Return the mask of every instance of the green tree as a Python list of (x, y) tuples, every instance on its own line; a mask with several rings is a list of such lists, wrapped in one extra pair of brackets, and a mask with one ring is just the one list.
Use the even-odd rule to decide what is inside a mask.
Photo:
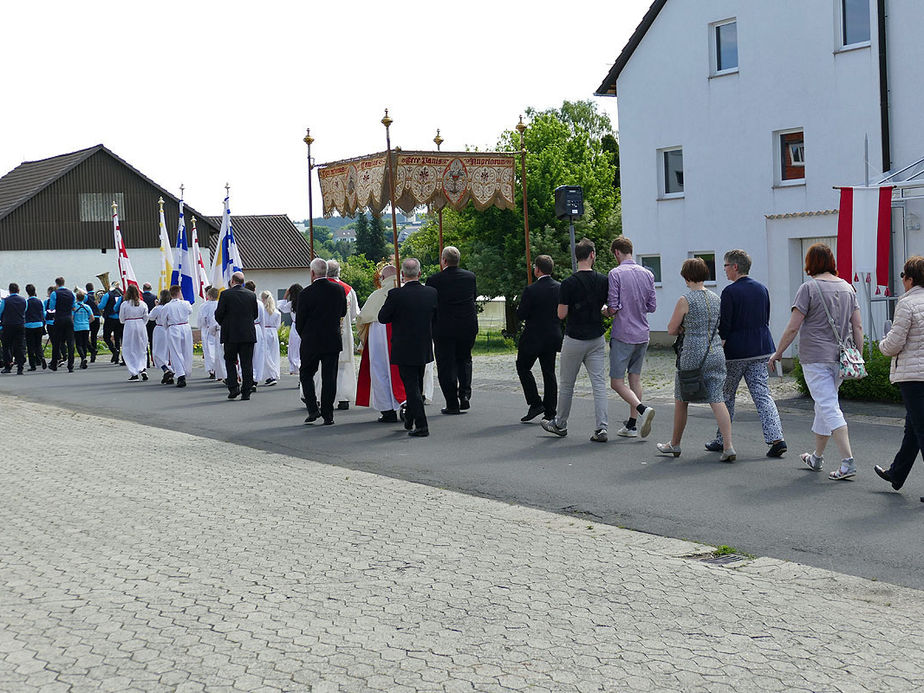
[[(570, 275), (570, 247), (567, 220), (557, 220), (554, 211), (554, 189), (562, 184), (582, 186), (586, 213), (575, 224), (576, 239), (587, 236), (597, 244), (599, 258), (598, 269), (605, 272), (613, 263), (608, 250), (612, 238), (622, 233), (618, 190), (613, 186), (616, 179), (616, 151), (604, 146), (603, 138), (614, 135), (608, 115), (599, 113), (591, 101), (566, 102), (560, 108), (542, 111), (526, 110), (531, 120), (523, 138), (526, 151), (527, 187), (532, 256), (550, 254), (556, 262), (556, 275), (560, 278)], [(517, 166), (517, 211), (491, 208), (480, 214), (472, 206), (458, 213), (449, 210), (444, 211), (444, 238), (453, 238), (462, 252), (462, 264), (477, 274), (479, 293), (490, 297), (504, 296), (507, 304), (507, 331), (512, 332), (516, 328), (515, 309), (521, 292), (527, 280), (522, 212), (522, 196)], [(501, 135), (498, 145), (500, 151), (519, 151), (519, 134), (509, 129)], [(433, 235), (415, 241), (417, 252), (422, 252), (421, 245), (427, 243), (426, 250), (433, 253)]]
[(370, 245), (369, 252), (366, 253), (366, 257), (376, 263), (387, 257), (391, 256), (393, 252), (386, 240), (386, 233), (390, 242), (392, 235), (390, 225), (387, 233), (381, 216), (372, 215), (370, 222)]
[(355, 290), (361, 307), (375, 288), (374, 281), (376, 268), (375, 264), (367, 259), (363, 255), (357, 254), (349, 258), (341, 264), (341, 279)]
[(362, 256), (373, 263), (377, 263), (389, 255), (385, 242), (384, 232), (381, 217), (372, 216), (370, 221), (363, 212), (356, 216), (356, 240), (354, 248), (354, 253)]

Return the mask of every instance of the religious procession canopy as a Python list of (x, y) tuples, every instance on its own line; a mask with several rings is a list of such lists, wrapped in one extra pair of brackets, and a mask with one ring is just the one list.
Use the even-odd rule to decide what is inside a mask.
[[(503, 209), (515, 209), (514, 193), (516, 153), (442, 152), (424, 152), (395, 150), (391, 155), (395, 179), (395, 206), (410, 215), (416, 207), (427, 205), (434, 209), (447, 207), (460, 211), (471, 202), (479, 212), (493, 206)], [(349, 218), (365, 208), (378, 216), (389, 202), (389, 170), (386, 151), (362, 157), (325, 164), (318, 167), (324, 217), (331, 216), (334, 211)]]

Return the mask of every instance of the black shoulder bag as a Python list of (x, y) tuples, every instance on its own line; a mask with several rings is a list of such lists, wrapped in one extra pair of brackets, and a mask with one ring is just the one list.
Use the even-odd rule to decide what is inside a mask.
[[(681, 400), (685, 402), (704, 402), (708, 400), (708, 392), (703, 375), (703, 367), (706, 359), (711, 349), (711, 345), (716, 333), (719, 323), (718, 318), (707, 343), (707, 348), (698, 368), (682, 370), (678, 369), (679, 392)], [(711, 313), (708, 297), (704, 295), (707, 306), (707, 320)]]

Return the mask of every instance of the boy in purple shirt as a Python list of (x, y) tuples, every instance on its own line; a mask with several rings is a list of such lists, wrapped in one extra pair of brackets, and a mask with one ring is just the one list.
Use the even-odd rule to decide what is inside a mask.
[[(642, 389), (640, 377), (649, 341), (649, 329), (647, 314), (656, 311), (656, 298), (653, 273), (634, 262), (632, 241), (625, 237), (618, 237), (611, 243), (611, 250), (618, 263), (608, 274), (608, 291), (607, 314), (613, 316), (610, 346), (610, 370), (611, 386), (629, 406), (630, 410), (628, 419), (618, 435), (624, 437), (648, 437), (655, 409), (641, 403)], [(624, 380), (628, 371), (628, 386)]]

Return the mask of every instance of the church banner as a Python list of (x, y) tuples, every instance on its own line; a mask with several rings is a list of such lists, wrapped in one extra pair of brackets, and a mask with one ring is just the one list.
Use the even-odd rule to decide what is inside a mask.
[(385, 187), (387, 159), (385, 152), (349, 161), (328, 164), (319, 168), (318, 172), (323, 204), (323, 214), (328, 217), (335, 211), (346, 217), (355, 215), (359, 210), (368, 208), (378, 215), (388, 202), (388, 194)]
[[(393, 153), (396, 207), (409, 214), (417, 207), (426, 205), (438, 209), (448, 206), (460, 211), (471, 202), (480, 212), (494, 205), (503, 209), (515, 209), (515, 177), (516, 153), (433, 152), (403, 152), (399, 150)], [(371, 156), (319, 166), (319, 178), (323, 201), (324, 216), (330, 216), (335, 210), (343, 216), (353, 216), (360, 210), (368, 208), (373, 214), (380, 214), (389, 202), (386, 153), (379, 153)]]

